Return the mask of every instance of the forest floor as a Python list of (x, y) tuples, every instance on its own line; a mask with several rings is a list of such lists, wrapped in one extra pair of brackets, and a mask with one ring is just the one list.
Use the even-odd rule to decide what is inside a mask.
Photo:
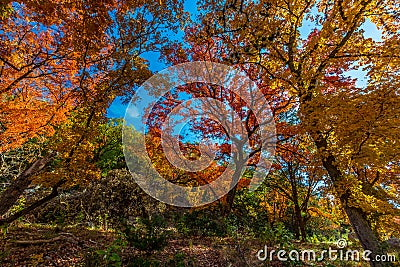
[[(206, 237), (198, 237), (171, 239), (163, 250), (154, 252), (150, 254), (144, 254), (128, 246), (120, 247), (114, 245), (118, 235), (114, 232), (95, 229), (91, 229), (81, 226), (63, 228), (45, 225), (21, 225), (9, 228), (0, 238), (0, 266), (93, 266), (98, 251), (105, 251), (109, 248), (116, 250), (120, 249), (123, 265), (138, 266), (173, 266), (256, 266), (257, 246), (252, 242), (252, 246), (238, 243), (228, 238)], [(251, 254), (255, 257), (245, 257)], [(107, 266), (114, 266), (110, 262)], [(275, 264), (272, 266), (280, 266)]]
[[(6, 233), (4, 228), (0, 238), (0, 266), (98, 266), (175, 266), (179, 267), (192, 266), (229, 266), (233, 267), (258, 266), (365, 266), (360, 263), (345, 265), (341, 263), (337, 265), (326, 265), (320, 261), (312, 264), (281, 262), (277, 261), (267, 262), (260, 261), (257, 257), (258, 250), (263, 249), (264, 245), (260, 240), (248, 238), (239, 240), (231, 238), (207, 237), (169, 238), (167, 246), (162, 250), (146, 254), (126, 245), (118, 244), (118, 236), (115, 232), (98, 229), (92, 229), (82, 226), (72, 226), (61, 228), (56, 226), (42, 225), (28, 225), (23, 223), (10, 227)], [(317, 244), (306, 244), (301, 244), (302, 249), (310, 249)], [(113, 253), (118, 254), (117, 258), (113, 257)], [(109, 257), (108, 262), (105, 258)]]

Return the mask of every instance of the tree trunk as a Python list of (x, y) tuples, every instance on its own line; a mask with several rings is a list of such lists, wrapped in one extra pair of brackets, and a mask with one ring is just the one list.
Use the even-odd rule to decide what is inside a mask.
[(306, 226), (305, 228), (306, 223), (304, 218), (302, 216), (301, 219), (299, 223), (299, 226), (301, 234), (301, 240), (304, 242), (306, 242), (307, 235), (306, 230)]
[(236, 194), (237, 188), (238, 183), (241, 177), (242, 169), (246, 166), (247, 162), (247, 158), (244, 155), (244, 151), (242, 150), (245, 144), (246, 143), (242, 141), (238, 141), (234, 143), (238, 150), (237, 154), (234, 157), (235, 166), (235, 170), (232, 176), (232, 180), (230, 186), (233, 188), (227, 193), (226, 197), (226, 201), (223, 205), (222, 214), (224, 216), (229, 215), (231, 211), (233, 206), (234, 200)]
[[(352, 226), (364, 250), (368, 250), (371, 251), (370, 259), (375, 259), (376, 255), (386, 255), (388, 251), (383, 248), (383, 244), (380, 242), (378, 237), (377, 237), (367, 219), (367, 215), (362, 209), (351, 206), (349, 202), (350, 195), (349, 192), (346, 192), (339, 197), (340, 201), (343, 206), (345, 211)], [(341, 172), (337, 167), (335, 163), (335, 157), (329, 153), (323, 160), (323, 165), (325, 169), (326, 169), (335, 188), (338, 187), (337, 185), (343, 180), (343, 176)], [(322, 138), (315, 140), (316, 147), (320, 149), (325, 150), (327, 146), (327, 141)], [(376, 262), (371, 260), (369, 264), (373, 267), (385, 267), (392, 265), (388, 262)], [(344, 188), (337, 188), (339, 192)]]
[(0, 196), (0, 216), (2, 216), (16, 203), (19, 198), (28, 187), (31, 183), (32, 177), (46, 167), (49, 162), (50, 162), (55, 154), (51, 154), (46, 157), (37, 160), (28, 168), (20, 174), (17, 177), (11, 184)]
[(296, 238), (299, 239), (300, 239), (301, 236), (301, 241), (305, 242), (306, 240), (305, 221), (305, 219), (303, 218), (301, 209), (298, 203), (296, 202), (295, 201), (294, 208), (294, 215), (295, 221), (294, 223), (296, 231), (295, 230)]
[(302, 216), (301, 210), (298, 204), (295, 204), (295, 214), (296, 222), (295, 224), (297, 229), (296, 233), (297, 231), (301, 237), (301, 241), (305, 242), (306, 240), (306, 235), (304, 218)]
[(54, 198), (58, 196), (58, 188), (66, 181), (62, 180), (61, 180), (52, 188), (52, 192), (48, 195), (41, 199), (33, 203), (27, 207), (20, 211), (4, 219), (0, 219), (0, 226), (2, 226), (6, 224), (8, 224), (25, 215), (28, 214), (35, 209), (40, 206), (48, 202)]
[(295, 213), (297, 212), (293, 212), (292, 217), (292, 225), (294, 226), (294, 230), (295, 238), (296, 240), (300, 240), (301, 237), (300, 232), (300, 228), (298, 227), (298, 223), (296, 214)]
[(226, 202), (223, 206), (223, 208), (222, 215), (225, 216), (229, 215), (232, 209), (237, 189), (237, 183), (228, 193), (226, 196)]
[[(372, 253), (368, 256), (371, 260), (376, 258), (377, 255), (387, 255), (387, 251), (383, 248), (381, 242), (379, 241), (365, 217), (365, 213), (360, 209), (352, 207), (344, 207), (345, 211), (360, 242), (365, 251), (366, 250), (372, 251), (370, 252)], [(386, 263), (384, 262), (378, 262), (370, 261), (370, 265), (374, 267), (382, 267), (392, 265), (388, 262)]]

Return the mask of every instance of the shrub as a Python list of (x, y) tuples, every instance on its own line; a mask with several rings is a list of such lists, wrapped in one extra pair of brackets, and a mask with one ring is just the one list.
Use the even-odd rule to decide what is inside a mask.
[(171, 232), (167, 230), (165, 226), (165, 220), (160, 215), (156, 215), (150, 218), (138, 218), (136, 224), (132, 225), (126, 224), (124, 228), (123, 233), (126, 239), (130, 245), (140, 250), (145, 251), (149, 253), (155, 250), (160, 250), (164, 248), (167, 243), (167, 239)]

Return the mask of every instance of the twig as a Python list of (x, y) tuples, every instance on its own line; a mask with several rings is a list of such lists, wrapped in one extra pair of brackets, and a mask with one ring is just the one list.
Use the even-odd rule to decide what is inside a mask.
[(20, 240), (12, 241), (16, 244), (23, 245), (34, 245), (46, 243), (50, 243), (66, 238), (63, 236), (58, 236), (50, 239), (46, 239), (30, 240)]
[(75, 237), (73, 234), (69, 233), (63, 233), (65, 232), (61, 233), (60, 234), (60, 235), (53, 238), (47, 239), (28, 240), (19, 240), (13, 241), (13, 243), (21, 245), (34, 245), (48, 243), (52, 243), (59, 240), (66, 239), (74, 243), (76, 243)]

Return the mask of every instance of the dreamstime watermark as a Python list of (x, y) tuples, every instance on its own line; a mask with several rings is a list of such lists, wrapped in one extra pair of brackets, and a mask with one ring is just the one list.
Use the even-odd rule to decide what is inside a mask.
[[(257, 152), (257, 160), (252, 162), (251, 170), (252, 176), (249, 189), (254, 190), (260, 185), (269, 171), (271, 164), (271, 159), (275, 152), (276, 132), (273, 115), (264, 95), (257, 86), (244, 72), (227, 65), (217, 63), (200, 61), (180, 64), (165, 69), (154, 75), (142, 84), (128, 105), (124, 119), (128, 125), (132, 125), (143, 135), (139, 138), (133, 134), (132, 128), (125, 127), (123, 131), (123, 140), (124, 153), (128, 168), (132, 174), (136, 173), (139, 168), (144, 175), (132, 175), (141, 188), (151, 196), (163, 202), (180, 207), (192, 207), (204, 205), (215, 201), (229, 192), (237, 182), (231, 178), (238, 173), (242, 174), (249, 169), (247, 162)], [(195, 187), (188, 187), (179, 185), (166, 180), (154, 166), (147, 150), (146, 141), (146, 136), (149, 126), (149, 121), (160, 118), (165, 115), (157, 108), (164, 96), (176, 88), (193, 83), (199, 83), (219, 86), (239, 96), (245, 112), (252, 112), (257, 126), (258, 142), (257, 147), (249, 143), (248, 126), (241, 116), (231, 107), (217, 98), (199, 96), (184, 100), (181, 104), (169, 111), (167, 118), (163, 120), (161, 134), (161, 143), (163, 152), (169, 163), (180, 170), (193, 173), (200, 172), (206, 169), (215, 159), (218, 152), (211, 142), (206, 140), (199, 144), (200, 157), (196, 159), (187, 159), (180, 149), (180, 141), (176, 134), (180, 132), (186, 124), (181, 122), (183, 118), (186, 123), (192, 119), (199, 120), (212, 120), (222, 126), (225, 133), (231, 140), (231, 159), (220, 176), (208, 184)], [(142, 155), (146, 162), (137, 160), (137, 155)], [(237, 105), (237, 102), (231, 104)]]
[(394, 262), (397, 260), (395, 255), (391, 255), (389, 254), (372, 256), (372, 252), (369, 250), (364, 250), (362, 253), (358, 250), (345, 249), (347, 246), (347, 241), (344, 239), (339, 239), (336, 243), (336, 247), (334, 248), (330, 247), (326, 250), (317, 251), (312, 249), (306, 250), (293, 250), (287, 251), (282, 249), (280, 250), (275, 250), (273, 249), (269, 250), (267, 246), (257, 252), (257, 256), (258, 260), (263, 261), (272, 261), (276, 259), (279, 261), (321, 261), (325, 260), (334, 261), (338, 260), (343, 261), (356, 261), (358, 262), (362, 260), (365, 261), (388, 262)]

